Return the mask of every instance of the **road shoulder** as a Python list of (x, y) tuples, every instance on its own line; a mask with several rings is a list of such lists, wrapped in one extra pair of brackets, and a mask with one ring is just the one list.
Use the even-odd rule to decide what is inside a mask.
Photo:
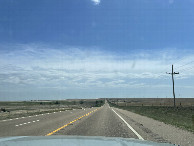
[(194, 144), (194, 134), (191, 132), (186, 131), (171, 125), (168, 125), (164, 123), (138, 114), (128, 111), (116, 108), (112, 108), (116, 111), (133, 127), (134, 127), (137, 132), (140, 133), (145, 140), (149, 140), (159, 142), (166, 142), (180, 145), (187, 146), (193, 146)]

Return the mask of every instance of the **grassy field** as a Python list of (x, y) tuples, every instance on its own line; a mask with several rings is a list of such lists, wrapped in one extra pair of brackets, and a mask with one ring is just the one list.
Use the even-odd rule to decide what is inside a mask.
[(14, 101), (0, 102), (0, 120), (16, 118), (21, 117), (29, 116), (39, 114), (55, 112), (67, 110), (78, 109), (95, 107), (99, 107), (103, 105), (104, 104), (104, 100), (98, 99), (76, 99), (74, 100), (59, 100), (53, 101), (49, 100), (45, 101)]
[(110, 106), (112, 106), (120, 108), (126, 110), (145, 116), (161, 121), (167, 124), (170, 124), (183, 129), (190, 131), (194, 133), (194, 108), (193, 106), (187, 107), (179, 107), (181, 106), (174, 108), (175, 107), (161, 106), (119, 106), (113, 103), (110, 103), (109, 101)]
[[(111, 102), (118, 104), (120, 106), (143, 106), (141, 105), (146, 106), (173, 106), (174, 102), (173, 98), (109, 98), (108, 100)], [(176, 98), (176, 105), (179, 106), (194, 106), (194, 98)]]

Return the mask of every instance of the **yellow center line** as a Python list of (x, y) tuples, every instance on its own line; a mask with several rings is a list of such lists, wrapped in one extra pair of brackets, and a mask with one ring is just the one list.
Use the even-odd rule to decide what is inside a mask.
[(94, 110), (76, 119), (72, 121), (67, 124), (63, 125), (63, 126), (47, 134), (44, 136), (49, 136), (53, 134), (66, 127), (71, 124), (84, 117), (87, 116), (93, 112), (94, 112), (99, 109), (95, 109), (97, 110)]

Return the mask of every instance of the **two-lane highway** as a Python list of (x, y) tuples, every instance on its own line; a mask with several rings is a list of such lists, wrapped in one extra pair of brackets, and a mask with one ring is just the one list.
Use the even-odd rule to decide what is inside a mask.
[(76, 123), (72, 126), (67, 127), (55, 133), (57, 135), (73, 135), (92, 136), (98, 136), (115, 137), (134, 138), (138, 139), (137, 135), (121, 120), (115, 112), (113, 112), (112, 108), (110, 108), (108, 104), (105, 104), (103, 107), (94, 114), (81, 121), (78, 123)]
[(71, 110), (58, 112), (49, 113), (37, 115), (12, 119), (4, 120), (0, 121), (0, 137), (11, 136), (41, 136), (64, 135), (91, 136), (119, 137), (140, 139), (141, 140), (146, 140), (158, 142), (164, 142), (185, 145), (193, 145), (193, 134), (189, 132), (178, 129), (170, 125), (167, 125), (159, 121), (154, 120), (150, 118), (146, 117), (124, 110), (111, 107), (106, 103), (102, 107), (98, 107), (82, 109)]
[(0, 121), (0, 137), (7, 136), (34, 136), (45, 135), (63, 125), (66, 123), (68, 123), (74, 119), (79, 118), (79, 117), (97, 109), (98, 108), (85, 108), (87, 109), (82, 109), (70, 110), (58, 112), (49, 113), (37, 115), (25, 117), (22, 117), (13, 119), (9, 119)]
[(106, 102), (105, 105), (101, 107), (90, 108), (65, 111), (50, 113), (43, 114), (13, 119), (9, 119), (5, 121), (0, 121), (0, 136), (37, 136), (63, 135), (74, 135), (95, 136), (118, 137), (133, 138), (140, 139), (144, 138), (139, 138), (138, 134), (133, 131), (129, 126), (127, 122), (118, 115), (115, 110), (110, 107)]

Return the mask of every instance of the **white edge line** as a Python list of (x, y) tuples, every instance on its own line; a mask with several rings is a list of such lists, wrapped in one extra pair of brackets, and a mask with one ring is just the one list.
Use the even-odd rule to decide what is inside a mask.
[(137, 136), (140, 140), (144, 140), (131, 126), (117, 113), (114, 111), (114, 108), (113, 110), (112, 108), (113, 112), (115, 112), (116, 115), (128, 126), (128, 128), (132, 130)]

